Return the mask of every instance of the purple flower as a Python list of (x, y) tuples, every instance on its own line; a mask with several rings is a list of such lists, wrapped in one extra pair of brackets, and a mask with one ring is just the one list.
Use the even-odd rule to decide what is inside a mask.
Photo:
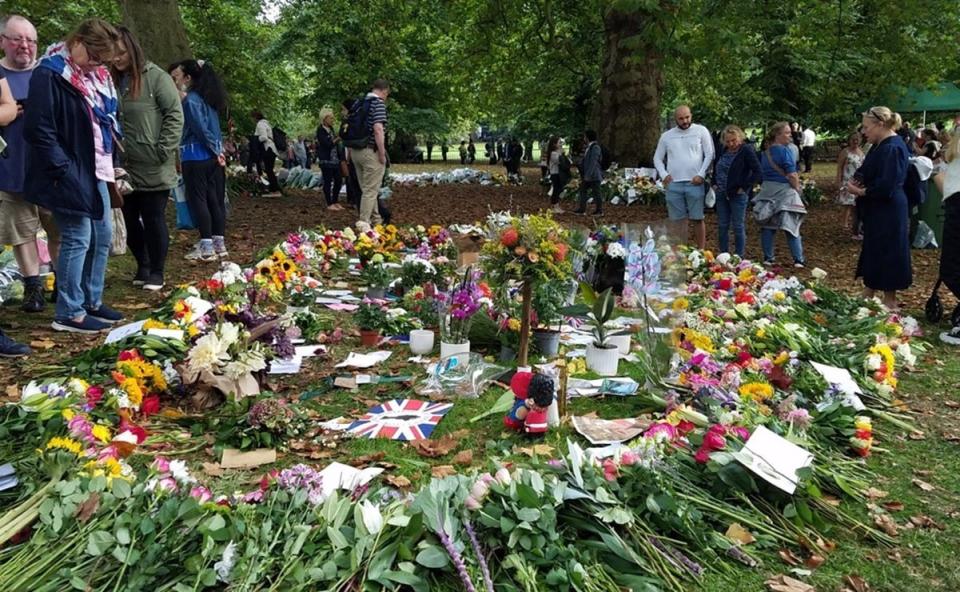
[(289, 491), (305, 490), (311, 504), (317, 505), (323, 502), (325, 498), (322, 486), (322, 477), (318, 471), (304, 464), (298, 464), (282, 471), (281, 471), (277, 478), (277, 483), (280, 488)]

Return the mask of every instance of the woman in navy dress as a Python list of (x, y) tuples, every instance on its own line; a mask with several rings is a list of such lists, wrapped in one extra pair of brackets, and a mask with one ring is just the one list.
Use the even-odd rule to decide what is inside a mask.
[(912, 281), (909, 235), (909, 219), (908, 202), (903, 187), (907, 173), (909, 153), (906, 145), (896, 132), (901, 126), (901, 117), (886, 107), (872, 107), (862, 115), (863, 132), (872, 146), (861, 167), (847, 185), (847, 190), (857, 197), (863, 224), (863, 241), (856, 276), (863, 278), (866, 298), (872, 298), (878, 292), (883, 292), (883, 303), (891, 310), (897, 310), (896, 291), (908, 288)]

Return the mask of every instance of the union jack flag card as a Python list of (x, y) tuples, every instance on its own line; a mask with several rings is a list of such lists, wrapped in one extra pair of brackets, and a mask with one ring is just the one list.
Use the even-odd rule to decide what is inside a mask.
[(452, 407), (453, 403), (441, 403), (407, 399), (384, 402), (369, 409), (367, 413), (355, 421), (347, 428), (347, 432), (361, 438), (382, 438), (405, 441), (428, 439), (438, 423)]

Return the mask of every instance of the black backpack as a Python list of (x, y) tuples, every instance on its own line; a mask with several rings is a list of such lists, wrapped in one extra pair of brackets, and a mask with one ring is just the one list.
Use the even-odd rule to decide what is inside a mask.
[(287, 135), (281, 128), (274, 126), (272, 129), (272, 136), (274, 144), (277, 148), (278, 154), (285, 154), (288, 148)]
[(566, 154), (561, 154), (558, 161), (559, 169), (560, 173), (569, 179), (571, 176), (571, 168), (572, 164), (570, 160)]
[(368, 123), (369, 114), (372, 98), (366, 97), (355, 101), (350, 110), (345, 123), (341, 132), (341, 137), (345, 146), (349, 148), (358, 149), (368, 148), (370, 141), (370, 131)]
[(598, 143), (600, 147), (601, 152), (600, 165), (602, 171), (607, 171), (613, 163), (613, 156), (606, 146)]

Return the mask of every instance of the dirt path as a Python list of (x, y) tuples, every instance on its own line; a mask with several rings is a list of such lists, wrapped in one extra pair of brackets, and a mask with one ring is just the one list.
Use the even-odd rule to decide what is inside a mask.
[[(391, 201), (395, 224), (446, 224), (482, 221), (490, 211), (510, 210), (516, 213), (533, 213), (548, 206), (548, 201), (531, 175), (529, 184), (517, 187), (485, 187), (477, 185), (457, 185), (397, 188)], [(261, 249), (281, 241), (287, 232), (301, 227), (311, 228), (321, 224), (337, 229), (353, 223), (356, 215), (350, 210), (327, 212), (320, 192), (292, 191), (280, 198), (255, 198), (246, 196), (234, 202), (228, 227), (228, 244), (233, 262), (250, 263)], [(168, 260), (167, 289), (157, 293), (144, 292), (129, 285), (135, 266), (130, 255), (111, 258), (104, 301), (133, 317), (157, 306), (176, 285), (208, 277), (216, 270), (216, 263), (189, 263), (182, 258), (197, 238), (193, 231), (174, 231)], [(852, 278), (861, 245), (840, 230), (843, 211), (831, 202), (812, 207), (803, 227), (804, 246), (809, 266), (798, 275), (806, 276), (812, 268), (819, 267), (829, 271), (828, 284), (847, 291), (858, 292), (861, 286)], [(19, 341), (32, 342), (37, 353), (28, 360), (0, 362), (0, 386), (24, 382), (31, 376), (34, 365), (55, 362), (86, 349), (103, 338), (92, 340), (74, 335), (55, 333), (48, 328), (53, 316), (52, 305), (38, 315), (25, 315), (14, 306), (0, 308), (0, 325)], [(600, 223), (634, 223), (661, 224), (667, 216), (665, 207), (609, 206), (601, 219), (565, 214), (556, 217), (563, 223), (590, 226)], [(919, 314), (936, 277), (940, 251), (913, 251), (914, 286), (903, 294), (902, 300), (907, 310)], [(752, 219), (748, 222), (747, 256), (760, 258), (759, 231)], [(716, 215), (710, 212), (707, 218), (708, 248), (716, 248)], [(828, 167), (824, 166), (820, 182), (828, 196), (834, 193)], [(783, 260), (787, 250), (782, 238), (778, 238), (777, 251)], [(945, 297), (948, 314), (955, 303)], [(563, 205), (573, 210), (573, 203)]]

